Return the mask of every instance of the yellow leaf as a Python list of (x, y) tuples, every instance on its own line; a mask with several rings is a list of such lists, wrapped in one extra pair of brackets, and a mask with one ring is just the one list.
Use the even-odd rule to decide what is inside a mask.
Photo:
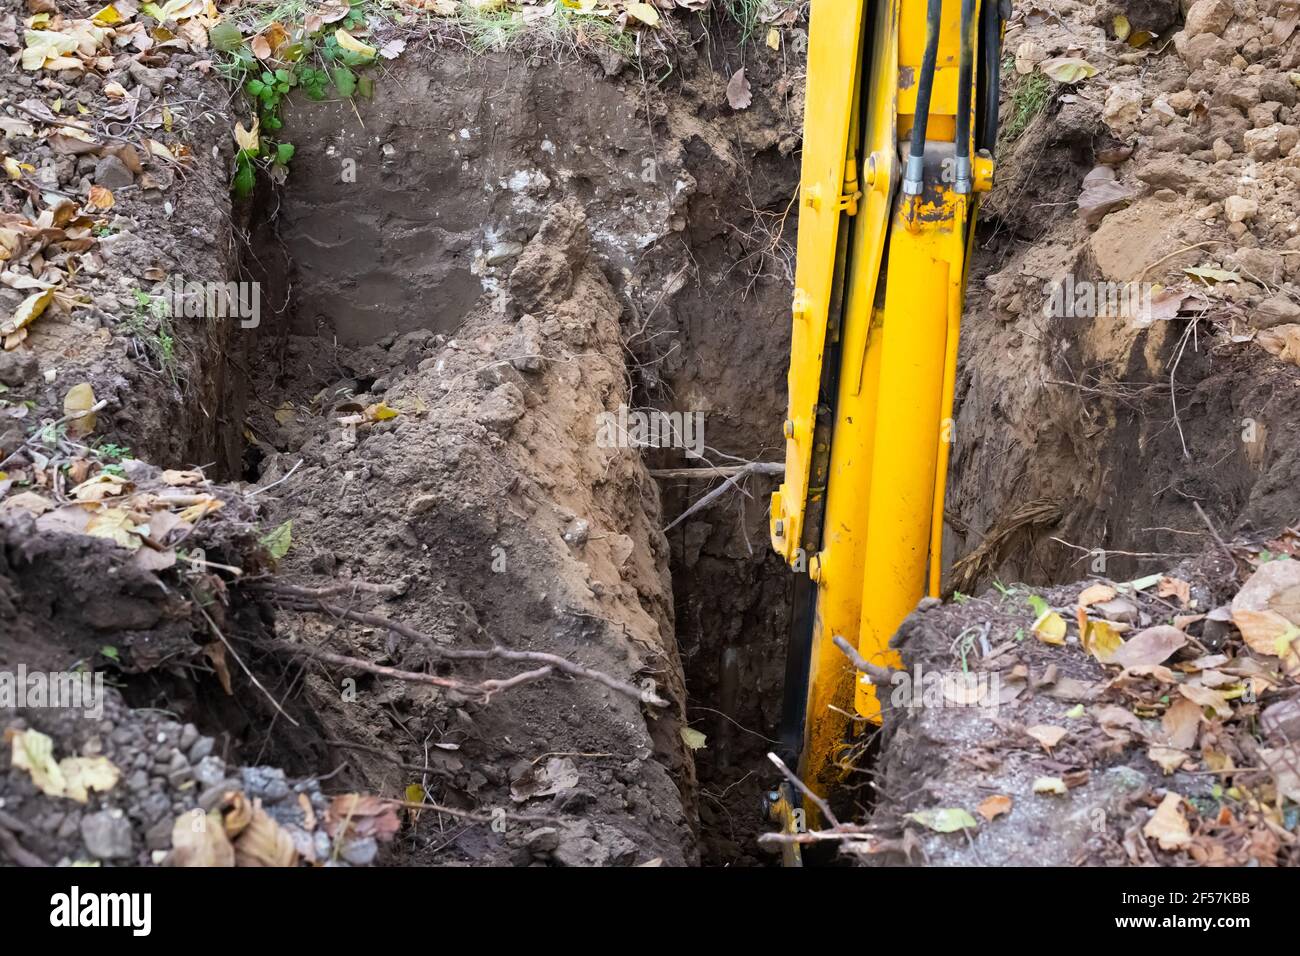
[(1047, 609), (1032, 625), (1032, 630), (1040, 641), (1055, 646), (1064, 646), (1067, 627), (1065, 620), (1056, 612)]
[(95, 23), (101, 26), (110, 26), (122, 22), (123, 18), (119, 12), (113, 4), (109, 4), (92, 15), (91, 20)]
[(1113, 17), (1113, 28), (1117, 39), (1122, 41), (1127, 39), (1131, 32), (1131, 26), (1126, 16), (1120, 14)]
[(1039, 777), (1034, 781), (1032, 789), (1034, 793), (1041, 794), (1063, 795), (1067, 793), (1067, 788), (1063, 780), (1057, 777)]
[(66, 792), (66, 781), (60, 768), (53, 758), (53, 742), (50, 737), (35, 730), (15, 731), (9, 730), (4, 734), (12, 749), (11, 763), (14, 768), (27, 770), (35, 786), (48, 796), (63, 796)]
[(626, 5), (626, 12), (635, 19), (649, 26), (657, 26), (660, 22), (660, 16), (657, 10), (648, 3), (635, 2)]
[(705, 734), (688, 727), (682, 727), (680, 731), (681, 736), (684, 742), (692, 751), (704, 749), (706, 745), (707, 738)]
[(977, 812), (991, 823), (996, 817), (1010, 812), (1013, 804), (1012, 798), (1007, 795), (998, 794), (989, 796), (978, 805)]
[(381, 401), (381, 402), (368, 406), (363, 413), (364, 418), (369, 421), (382, 421), (391, 419), (398, 416), (399, 412)]
[(376, 54), (375, 48), (356, 39), (346, 30), (338, 27), (335, 34), (336, 41), (341, 48), (372, 59)]
[(1103, 603), (1112, 599), (1117, 595), (1114, 587), (1101, 583), (1094, 583), (1080, 592), (1077, 602), (1079, 607), (1085, 608), (1097, 603)]
[[(96, 402), (92, 385), (87, 382), (81, 382), (69, 389), (64, 398), (63, 409), (65, 417), (89, 412)], [(97, 416), (93, 414), (81, 414), (80, 417), (70, 419), (67, 426), (68, 434), (75, 438), (80, 438), (94, 432)]]
[(1097, 620), (1087, 622), (1087, 628), (1081, 633), (1087, 633), (1083, 643), (1086, 651), (1101, 663), (1107, 663), (1124, 643), (1119, 631), (1110, 622)]
[(1258, 653), (1273, 656), (1283, 656), (1290, 642), (1287, 638), (1296, 636), (1300, 633), (1289, 620), (1277, 612), (1270, 610), (1258, 611), (1242, 609), (1232, 611), (1232, 619), (1248, 646)]
[(157, 19), (160, 21), (173, 20), (178, 22), (198, 16), (204, 12), (205, 0), (167, 0), (160, 9)]
[(60, 763), (60, 769), (66, 781), (66, 796), (80, 803), (87, 803), (90, 791), (107, 792), (115, 786), (120, 777), (120, 771), (105, 756), (94, 757), (71, 757), (63, 759)]
[(224, 506), (224, 501), (209, 496), (200, 502), (185, 509), (179, 515), (180, 520), (192, 524), (204, 516), (220, 509)]
[(25, 45), (22, 55), (22, 68), (28, 70), (38, 70), (49, 61), (54, 61), (67, 56), (77, 49), (79, 39), (55, 31), (39, 30), (30, 30), (25, 33)]
[(41, 315), (52, 300), (54, 293), (53, 288), (33, 293), (21, 302), (11, 317), (0, 324), (0, 335), (8, 336), (24, 328)]
[(1098, 73), (1096, 68), (1085, 60), (1075, 57), (1057, 57), (1042, 61), (1038, 66), (1041, 72), (1060, 83), (1072, 84), (1094, 76)]
[(108, 539), (120, 546), (132, 550), (137, 550), (141, 545), (141, 539), (129, 512), (120, 508), (106, 508), (93, 515), (86, 526), (86, 533), (91, 536)]
[(258, 152), (259, 145), (260, 118), (255, 117), (250, 131), (245, 129), (242, 123), (237, 123), (233, 132), (234, 137), (240, 149), (252, 152)]
[(200, 809), (194, 809), (177, 816), (172, 829), (172, 850), (164, 864), (179, 867), (232, 867), (236, 864), (234, 850), (228, 838), (220, 812), (213, 810), (205, 815)]
[(779, 30), (775, 28), (770, 28), (766, 37), (767, 46), (773, 50), (779, 50), (781, 43), (781, 35)]
[(1127, 43), (1134, 48), (1141, 48), (1149, 43), (1159, 35), (1148, 31), (1133, 31), (1127, 38)]
[(91, 186), (89, 192), (88, 205), (96, 209), (102, 210), (106, 210), (110, 208), (115, 204), (115, 199), (111, 191), (103, 186), (97, 184)]

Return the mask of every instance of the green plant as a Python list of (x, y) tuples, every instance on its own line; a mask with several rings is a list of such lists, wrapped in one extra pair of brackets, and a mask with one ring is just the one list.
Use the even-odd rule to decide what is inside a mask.
[(151, 358), (159, 364), (159, 370), (168, 375), (174, 385), (179, 386), (177, 371), (177, 344), (171, 325), (171, 319), (165, 298), (153, 296), (139, 289), (132, 289), (136, 307), (133, 314), (127, 318), (125, 323), (127, 331), (137, 339)]
[(220, 36), (218, 71), (230, 82), (239, 86), (248, 98), (257, 118), (255, 128), (240, 138), (241, 148), (236, 155), (232, 190), (239, 200), (252, 194), (258, 168), (265, 168), (278, 180), (282, 179), (296, 150), (293, 144), (277, 136), (283, 128), (282, 104), (295, 87), (314, 100), (325, 100), (331, 87), (342, 97), (373, 96), (373, 80), (356, 72), (376, 59), (373, 54), (340, 46), (336, 31), (354, 29), (366, 21), (365, 0), (349, 0), (350, 10), (342, 20), (320, 26), (309, 34), (304, 26), (291, 28), (283, 44), (276, 50), (276, 66), (268, 67), (255, 55), (251, 40), (272, 24), (283, 31), (282, 19), (293, 22), (304, 18), (305, 9), (288, 2), (261, 10), (249, 37), (234, 29)]
[(1019, 138), (1030, 123), (1049, 102), (1054, 85), (1053, 80), (1041, 73), (1035, 72), (1024, 76), (1018, 81), (1012, 93), (1008, 119), (1002, 131), (1002, 140), (1005, 145), (1009, 145)]

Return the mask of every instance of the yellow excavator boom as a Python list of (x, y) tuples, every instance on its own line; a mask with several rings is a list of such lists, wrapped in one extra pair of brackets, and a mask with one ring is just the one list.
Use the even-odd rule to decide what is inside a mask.
[(952, 428), (950, 419), (965, 276), (977, 194), (991, 186), (1002, 12), (995, 0), (812, 0), (787, 418), (785, 479), (771, 501), (771, 543), (797, 573), (782, 732), (783, 749), (809, 787), (824, 796), (844, 774), (841, 758), (853, 739), (881, 714), (875, 689), (832, 642), (841, 636), (873, 665), (897, 665), (888, 640), (923, 595), (939, 593), (944, 490)]

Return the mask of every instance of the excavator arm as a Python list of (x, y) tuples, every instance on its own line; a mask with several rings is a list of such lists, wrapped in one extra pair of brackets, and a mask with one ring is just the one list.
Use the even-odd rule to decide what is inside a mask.
[[(996, 0), (812, 0), (787, 416), (785, 480), (771, 500), (771, 542), (796, 573), (781, 740), (784, 759), (813, 791), (825, 795), (844, 777), (843, 754), (880, 714), (877, 692), (832, 641), (841, 636), (870, 664), (896, 665), (888, 640), (923, 595), (939, 593), (944, 488), (952, 434), (951, 411), (965, 275), (978, 194), (991, 186), (1003, 13)], [(773, 795), (774, 814), (786, 825), (800, 795), (788, 788)]]

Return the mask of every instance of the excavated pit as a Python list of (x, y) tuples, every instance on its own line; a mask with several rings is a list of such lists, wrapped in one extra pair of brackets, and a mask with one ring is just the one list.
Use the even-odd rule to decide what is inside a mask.
[[(691, 466), (682, 448), (601, 448), (600, 415), (660, 411), (702, 415), (704, 456), (719, 464), (776, 459), (786, 363), (791, 223), (783, 221), (797, 180), (797, 158), (782, 152), (771, 107), (745, 124), (712, 124), (631, 84), (591, 80), (585, 69), (441, 54), (424, 63), (400, 63), (359, 116), (344, 104), (297, 102), (287, 120), (300, 131), (294, 175), (258, 200), (245, 267), (275, 304), (249, 348), (248, 441), (230, 476), (288, 489), (268, 496), (268, 522), (294, 521), (295, 544), (282, 569), (296, 579), (397, 580), (404, 591), (384, 612), (433, 633), (544, 647), (654, 683), (673, 705), (646, 724), (607, 694), (568, 705), (553, 685), (503, 694), (459, 728), (456, 714), (419, 713), (455, 750), (411, 746), (401, 719), (419, 693), (365, 694), (356, 706), (338, 706), (338, 688), (313, 675), (300, 690), (333, 739), (349, 741), (358, 783), (388, 793), (412, 782), (377, 750), (442, 772), (436, 795), (450, 806), (480, 807), (493, 787), (509, 786), (538, 754), (559, 754), (579, 776), (568, 808), (625, 834), (646, 855), (723, 865), (768, 862), (755, 843), (769, 771), (764, 755), (777, 724), (788, 610), (788, 575), (766, 546), (767, 477), (751, 478), (721, 503), (661, 531), (713, 485), (691, 477), (652, 479), (649, 470)], [(380, 401), (400, 412), (394, 420), (358, 426), (355, 447), (336, 421)], [(628, 844), (609, 829), (588, 834), (595, 856), (630, 863)], [(476, 861), (502, 858), (476, 834), (450, 848)], [(713, 91), (719, 80), (697, 63), (685, 68), (687, 90)], [(686, 728), (704, 735), (703, 747), (687, 749)], [(736, 210), (737, 182), (748, 208)]]

